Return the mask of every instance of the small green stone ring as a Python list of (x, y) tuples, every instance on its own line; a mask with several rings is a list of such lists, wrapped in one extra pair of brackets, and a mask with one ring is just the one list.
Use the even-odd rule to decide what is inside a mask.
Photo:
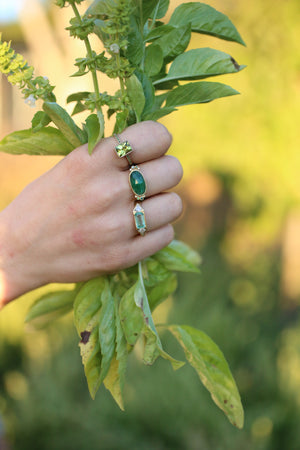
[(144, 236), (147, 230), (146, 220), (145, 217), (145, 213), (143, 208), (140, 203), (136, 203), (136, 204), (133, 210), (133, 213), (135, 224), (136, 229), (141, 236)]
[(127, 160), (131, 167), (132, 163), (133, 164), (129, 155), (133, 150), (131, 146), (128, 141), (121, 142), (121, 141), (118, 135), (116, 134), (114, 134), (115, 139), (117, 140), (118, 144), (115, 148), (115, 150), (119, 158), (127, 157), (126, 158)]
[(139, 167), (135, 165), (130, 166), (129, 175), (129, 183), (132, 190), (135, 196), (136, 200), (141, 201), (145, 200), (146, 188), (146, 183), (143, 175)]

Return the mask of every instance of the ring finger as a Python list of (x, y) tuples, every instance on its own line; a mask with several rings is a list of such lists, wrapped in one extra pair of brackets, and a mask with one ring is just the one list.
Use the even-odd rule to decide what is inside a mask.
[[(144, 201), (142, 204), (138, 203), (143, 208), (146, 225), (147, 233), (157, 229), (164, 227), (164, 226), (173, 222), (181, 216), (183, 208), (181, 198), (174, 192), (169, 193), (164, 193), (150, 198)], [(133, 218), (132, 223), (132, 228), (134, 236), (139, 234), (135, 225), (135, 221)]]

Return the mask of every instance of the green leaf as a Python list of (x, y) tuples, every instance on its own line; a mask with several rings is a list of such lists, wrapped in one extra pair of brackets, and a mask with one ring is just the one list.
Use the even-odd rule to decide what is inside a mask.
[(143, 111), (145, 104), (145, 96), (144, 94), (142, 85), (135, 74), (134, 73), (131, 77), (126, 80), (126, 83), (127, 93), (130, 100), (131, 105), (136, 115), (136, 116), (138, 123), (141, 119), (141, 115)]
[(222, 97), (225, 97), (239, 94), (239, 92), (227, 85), (221, 83), (213, 82), (204, 82), (194, 82), (183, 85), (178, 87), (167, 93), (166, 98), (166, 108), (172, 108), (187, 105), (193, 104), (206, 103)]
[(77, 102), (72, 112), (72, 116), (73, 116), (84, 111), (90, 109), (87, 106), (80, 102)]
[(145, 104), (144, 109), (142, 115), (142, 119), (146, 112), (151, 110), (153, 106), (155, 99), (155, 90), (153, 86), (152, 82), (147, 74), (143, 72), (136, 70), (135, 73), (139, 80), (142, 85), (143, 90), (145, 98)]
[(136, 306), (134, 299), (134, 295), (136, 287), (135, 283), (131, 288), (127, 290), (121, 299), (119, 307), (119, 314), (122, 327), (127, 342), (130, 347), (133, 347), (137, 341), (142, 331), (144, 324), (143, 316), (141, 309)]
[(173, 240), (168, 246), (156, 253), (153, 257), (155, 259), (165, 266), (167, 269), (176, 271), (189, 272), (199, 273), (198, 265), (202, 262), (199, 254), (186, 244), (180, 241)]
[(58, 318), (66, 314), (72, 310), (74, 301), (77, 293), (78, 289), (72, 290), (63, 290), (59, 291), (49, 292), (38, 299), (32, 304), (27, 313), (25, 320), (25, 322), (30, 322), (35, 328), (39, 328), (43, 327), (47, 325)]
[(104, 20), (96, 19), (94, 21), (94, 32), (99, 38), (103, 43), (109, 38), (109, 35), (103, 31), (103, 29), (106, 25), (106, 23)]
[(173, 107), (165, 107), (160, 109), (144, 114), (146, 115), (144, 116), (143, 114), (143, 120), (151, 120), (156, 121), (165, 116), (177, 110)]
[(116, 115), (116, 120), (114, 129), (113, 133), (115, 134), (119, 134), (120, 133), (126, 128), (128, 115), (129, 114), (128, 110), (123, 110), (125, 111), (118, 112)]
[(148, 76), (153, 76), (159, 73), (162, 67), (164, 57), (162, 48), (159, 45), (153, 44), (146, 48), (144, 65), (144, 69)]
[(127, 38), (128, 44), (126, 52), (126, 56), (131, 63), (135, 66), (138, 66), (141, 62), (143, 58), (144, 52), (144, 45), (142, 36), (138, 25), (135, 19), (131, 16), (130, 28), (130, 32)]
[(175, 359), (163, 350), (160, 339), (157, 333), (156, 333), (149, 327), (145, 325), (143, 332), (145, 340), (145, 344), (143, 356), (143, 360), (144, 364), (148, 365), (152, 365), (159, 356), (160, 356), (167, 360), (171, 363), (174, 370), (177, 370), (182, 367), (185, 363), (181, 361)]
[(172, 14), (169, 24), (175, 26), (181, 26), (190, 23), (193, 31), (218, 37), (218, 38), (239, 43), (245, 45), (243, 40), (235, 27), (226, 15), (219, 12), (210, 6), (199, 2), (190, 2), (179, 5)]
[(124, 386), (128, 355), (125, 336), (121, 324), (118, 308), (118, 301), (119, 300), (115, 299), (115, 312), (116, 334), (116, 350), (115, 355), (112, 360), (109, 371), (104, 381), (104, 385), (111, 393), (113, 397), (119, 406), (121, 410), (124, 410), (123, 392)]
[(175, 273), (168, 272), (167, 277), (163, 280), (159, 282), (151, 288), (147, 289), (149, 303), (152, 311), (161, 303), (174, 293), (177, 287), (177, 277)]
[(38, 111), (34, 116), (31, 122), (33, 131), (35, 132), (45, 127), (51, 122), (51, 118), (43, 111)]
[(36, 132), (31, 129), (14, 132), (8, 135), (0, 141), (0, 151), (13, 154), (45, 155), (59, 155), (64, 156), (71, 152), (75, 148), (64, 136), (60, 130), (52, 127), (45, 127)]
[(163, 25), (158, 26), (149, 32), (144, 38), (145, 42), (149, 42), (154, 41), (159, 38), (167, 34), (171, 31), (175, 29), (176, 28), (168, 24), (165, 24)]
[(207, 48), (199, 48), (190, 50), (178, 56), (173, 62), (166, 77), (156, 81), (152, 84), (156, 85), (164, 81), (175, 80), (194, 80), (230, 73), (236, 73), (243, 69), (246, 66), (239, 66), (235, 60), (230, 55), (215, 49)]
[(86, 99), (89, 97), (90, 93), (89, 91), (81, 91), (83, 92), (79, 92), (71, 94), (67, 97), (66, 102), (68, 104), (72, 102), (78, 102)]
[(43, 102), (43, 108), (44, 110), (69, 142), (75, 148), (79, 146), (84, 143), (85, 143), (82, 137), (82, 131), (75, 123), (71, 117), (66, 110), (61, 107), (61, 106), (54, 102)]
[(152, 364), (156, 360), (158, 356), (162, 356), (165, 359), (169, 360), (175, 370), (181, 367), (184, 363), (180, 361), (176, 360), (164, 351), (157, 331), (154, 324), (147, 294), (145, 288), (143, 280), (143, 263), (141, 261), (138, 265), (139, 269), (139, 278), (135, 286), (134, 297), (135, 302), (138, 307), (142, 309), (145, 324), (144, 326), (143, 333), (146, 341), (145, 344), (144, 355), (143, 360), (145, 364)]
[(244, 415), (240, 397), (237, 387), (223, 354), (217, 345), (203, 332), (188, 326), (182, 326), (172, 325), (166, 327), (176, 338), (183, 348), (188, 361), (198, 374), (200, 379), (211, 395), (213, 400), (217, 405), (228, 417), (231, 423), (239, 428), (243, 428), (244, 419)]
[(102, 354), (101, 368), (99, 380), (99, 385), (104, 380), (108, 373), (115, 351), (116, 326), (115, 323), (115, 305), (110, 288), (108, 280), (106, 281), (105, 286), (102, 292), (101, 298), (102, 306), (100, 313), (99, 320), (99, 338), (101, 354)]
[(190, 23), (181, 27), (175, 28), (170, 31), (159, 38), (155, 42), (155, 44), (160, 46), (162, 50), (165, 61), (169, 62), (175, 59), (179, 55), (183, 53), (187, 47), (190, 41), (191, 37), (191, 28)]
[(81, 338), (79, 345), (82, 359), (90, 393), (92, 398), (94, 398), (99, 386), (101, 367), (101, 359), (102, 359), (99, 341), (99, 320), (102, 303), (102, 292), (105, 288), (106, 284), (106, 278), (103, 277), (90, 280), (82, 286), (76, 297), (74, 305), (74, 319), (76, 328), (78, 333)]
[(90, 114), (87, 118), (85, 122), (85, 128), (87, 132), (88, 138), (88, 151), (90, 155), (99, 141), (99, 138), (101, 138), (100, 133), (100, 125), (99, 120), (97, 114)]
[(86, 10), (85, 15), (105, 16), (109, 14), (116, 5), (114, 1), (115, 0), (94, 0), (88, 9)]
[(169, 5), (169, 0), (142, 0), (143, 18), (143, 25), (148, 19), (149, 18), (153, 18), (154, 14), (155, 14), (156, 19), (159, 19), (164, 17), (168, 9)]

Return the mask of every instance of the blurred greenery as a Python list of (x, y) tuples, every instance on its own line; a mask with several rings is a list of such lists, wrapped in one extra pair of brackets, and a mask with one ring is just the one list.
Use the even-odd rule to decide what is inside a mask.
[[(198, 37), (195, 46), (211, 46), (230, 53), (241, 64), (247, 64), (248, 68), (238, 75), (227, 77), (227, 82), (241, 92), (241, 96), (183, 109), (164, 121), (175, 137), (171, 152), (182, 160), (186, 175), (180, 190), (186, 206), (185, 216), (176, 226), (177, 236), (200, 249), (203, 258), (202, 275), (182, 275), (175, 298), (161, 307), (160, 314), (169, 315), (168, 322), (189, 324), (204, 330), (219, 344), (231, 366), (241, 393), (245, 409), (245, 428), (241, 431), (234, 429), (213, 403), (192, 370), (185, 367), (174, 373), (166, 361), (158, 361), (151, 368), (141, 365), (137, 349), (129, 365), (125, 395), (127, 411), (122, 414), (103, 387), (93, 402), (89, 397), (77, 346), (78, 340), (70, 317), (60, 321), (46, 330), (35, 332), (24, 330), (23, 322), (27, 306), (39, 294), (33, 293), (7, 307), (0, 315), (0, 411), (4, 419), (8, 439), (14, 449), (113, 449), (150, 450), (154, 449), (211, 450), (300, 450), (300, 363), (299, 290), (292, 297), (283, 281), (284, 270), (288, 270), (285, 251), (287, 222), (299, 211), (299, 197), (300, 137), (298, 124), (300, 116), (300, 49), (299, 32), (300, 4), (298, 0), (283, 1), (275, 0), (244, 2), (213, 0), (208, 3), (229, 15), (247, 43), (247, 49), (212, 38)], [(172, 337), (163, 334), (165, 344), (178, 358), (182, 356)]]

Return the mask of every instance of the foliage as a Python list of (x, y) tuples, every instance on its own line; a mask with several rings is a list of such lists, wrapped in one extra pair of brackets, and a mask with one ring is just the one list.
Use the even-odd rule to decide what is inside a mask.
[[(74, 14), (67, 29), (71, 36), (84, 41), (87, 53), (85, 57), (76, 59), (77, 70), (72, 76), (82, 76), (91, 72), (95, 91), (75, 93), (68, 97), (67, 102), (76, 102), (73, 114), (86, 110), (91, 112), (81, 130), (65, 110), (56, 103), (47, 79), (33, 79), (33, 72), (20, 56), (13, 53), (7, 43), (0, 42), (0, 48), (4, 56), (0, 69), (7, 74), (13, 83), (19, 82), (25, 96), (34, 102), (38, 98), (44, 99), (43, 112), (39, 111), (33, 118), (32, 129), (13, 133), (1, 141), (0, 149), (7, 152), (35, 154), (54, 154), (56, 145), (62, 155), (86, 142), (90, 153), (104, 135), (104, 120), (102, 106), (108, 106), (108, 117), (115, 116), (115, 133), (119, 133), (128, 125), (145, 120), (156, 120), (187, 104), (206, 103), (218, 98), (238, 94), (235, 90), (218, 82), (198, 81), (214, 76), (238, 72), (243, 68), (229, 54), (208, 48), (187, 50), (193, 32), (210, 35), (226, 40), (244, 44), (237, 30), (227, 17), (209, 6), (197, 2), (178, 5), (168, 24), (158, 21), (166, 15), (169, 4), (167, 0), (142, 1), (138, 0), (94, 0), (84, 15), (80, 15), (77, 6), (82, 0), (58, 0), (58, 7), (72, 6)], [(152, 365), (159, 355), (170, 361), (175, 370), (183, 365), (165, 352), (152, 317), (152, 310), (175, 291), (176, 285), (173, 271), (197, 272), (198, 259), (195, 252), (182, 243), (174, 241), (170, 246), (132, 268), (114, 275), (98, 278), (79, 285), (65, 295), (61, 291), (44, 296), (32, 308), (28, 315), (28, 320), (40, 316), (43, 320), (52, 319), (54, 313), (60, 314), (74, 302), (75, 325), (81, 339), (80, 344), (81, 354), (91, 396), (94, 397), (101, 383), (105, 384), (121, 408), (123, 408), (123, 389), (127, 357), (139, 339), (143, 339), (143, 362)], [(236, 386), (223, 355), (215, 344), (203, 333), (190, 327), (173, 325), (168, 327), (184, 348), (188, 361), (196, 370), (215, 402), (227, 414), (230, 421), (239, 428), (243, 426), (243, 410)], [(113, 95), (100, 91), (97, 72), (119, 79), (120, 89)], [(98, 55), (92, 50), (88, 36), (94, 32), (103, 43), (105, 50)], [(186, 84), (179, 83), (187, 80), (193, 81)], [(56, 127), (49, 126), (52, 122)]]

